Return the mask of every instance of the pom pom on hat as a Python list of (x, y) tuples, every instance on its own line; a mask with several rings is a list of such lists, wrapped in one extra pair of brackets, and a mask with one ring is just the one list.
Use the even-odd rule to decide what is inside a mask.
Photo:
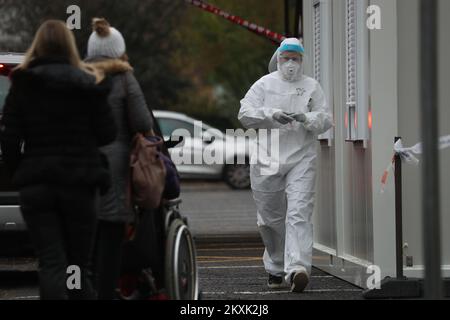
[(106, 37), (111, 34), (110, 27), (111, 27), (109, 23), (106, 19), (102, 18), (93, 18), (92, 23), (92, 27), (94, 32), (95, 32), (101, 37)]
[(92, 21), (93, 32), (90, 37), (88, 43), (88, 58), (98, 57), (119, 58), (123, 56), (126, 52), (126, 46), (125, 41), (121, 33), (116, 29), (111, 26), (107, 20), (103, 18), (94, 18)]

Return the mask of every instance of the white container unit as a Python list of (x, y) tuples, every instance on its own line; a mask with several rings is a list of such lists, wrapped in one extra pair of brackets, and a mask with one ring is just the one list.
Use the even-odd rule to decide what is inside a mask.
[[(383, 195), (381, 191), (381, 178), (393, 155), (393, 143), (396, 136), (402, 137), (405, 146), (411, 146), (421, 140), (420, 117), (420, 50), (427, 50), (421, 46), (420, 37), (419, 0), (304, 0), (304, 42), (307, 53), (305, 72), (320, 81), (334, 110), (335, 128), (319, 138), (320, 162), (317, 187), (317, 198), (315, 216), (315, 244), (314, 265), (364, 288), (368, 277), (367, 266), (376, 265), (381, 269), (381, 278), (396, 275), (395, 209), (394, 179), (392, 172)], [(403, 164), (403, 214), (404, 274), (408, 277), (423, 277), (421, 193), (421, 167)], [(450, 135), (450, 59), (450, 42), (446, 38), (450, 29), (450, 0), (439, 0), (439, 90), (440, 134)], [(450, 150), (440, 152), (442, 212), (441, 220), (443, 276), (450, 278), (450, 216)], [(381, 30), (369, 30), (366, 23), (370, 15), (366, 11), (371, 4), (381, 8)]]

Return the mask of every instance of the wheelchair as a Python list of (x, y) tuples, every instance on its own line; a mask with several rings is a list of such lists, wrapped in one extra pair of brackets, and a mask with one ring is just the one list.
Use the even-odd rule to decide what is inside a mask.
[[(128, 242), (128, 251), (124, 255), (122, 272), (119, 282), (118, 295), (121, 300), (199, 300), (199, 286), (195, 244), (188, 227), (187, 219), (181, 215), (180, 210), (181, 199), (164, 200), (160, 210), (153, 212), (155, 228), (147, 227), (152, 225), (144, 220), (151, 219), (148, 212), (137, 212), (137, 216), (142, 218), (129, 227), (127, 232)], [(145, 237), (145, 233), (154, 231), (158, 237), (151, 239)], [(153, 254), (159, 250), (162, 254)], [(160, 243), (154, 244), (155, 241)]]

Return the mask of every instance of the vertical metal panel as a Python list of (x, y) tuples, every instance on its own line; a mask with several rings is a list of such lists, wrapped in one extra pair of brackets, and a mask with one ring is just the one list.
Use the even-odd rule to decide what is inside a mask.
[[(325, 50), (327, 59), (332, 56), (331, 43), (332, 35), (325, 32), (322, 27), (323, 25), (327, 26), (326, 30), (332, 31), (331, 26), (332, 21), (325, 16), (323, 12), (325, 6), (330, 9), (329, 0), (306, 0), (304, 10), (305, 16), (304, 21), (305, 37), (304, 41), (307, 54), (307, 59), (305, 63), (305, 70), (308, 75), (320, 79), (326, 93), (328, 102), (332, 109), (333, 103), (333, 98), (330, 93), (330, 83), (334, 82), (331, 77), (333, 73), (331, 69), (334, 64), (322, 59)], [(317, 198), (314, 216), (315, 245), (326, 246), (330, 251), (335, 251), (336, 247), (335, 204), (335, 171), (334, 148), (328, 144), (323, 140), (318, 147), (319, 157), (318, 161), (319, 165), (317, 181), (317, 190), (321, 190), (317, 194)], [(329, 44), (322, 42), (324, 36), (329, 40)], [(325, 10), (327, 15), (331, 16), (331, 12)]]
[(346, 79), (347, 89), (346, 87), (347, 102), (347, 140), (352, 141), (365, 141), (369, 139), (368, 130), (368, 83), (369, 71), (368, 67), (369, 33), (366, 24), (366, 12), (368, 4), (368, 0), (346, 0)]
[(397, 1), (371, 0), (371, 5), (378, 5), (382, 13), (382, 30), (370, 31), (370, 89), (373, 119), (373, 125), (371, 136), (372, 156), (371, 154), (372, 182), (373, 187), (372, 194), (373, 217), (374, 263), (381, 268), (382, 276), (395, 276), (395, 207), (394, 186), (392, 176), (389, 180), (384, 194), (380, 193), (381, 184), (380, 179), (393, 154), (392, 140), (398, 135), (398, 91), (397, 87), (398, 71), (398, 60), (397, 5)]
[(347, 256), (356, 258), (362, 261), (373, 262), (372, 214), (371, 197), (371, 166), (369, 148), (364, 148), (362, 144), (355, 145), (347, 143), (346, 147), (347, 157), (347, 166), (346, 170), (349, 174), (344, 178), (348, 180), (349, 189), (345, 191), (349, 194), (349, 203), (347, 211), (344, 212), (344, 229), (337, 231), (343, 233), (345, 244), (343, 254)]
[[(411, 48), (420, 48), (419, 29), (419, 4), (418, 0), (398, 0), (398, 30), (399, 36), (398, 41), (399, 55), (398, 64), (399, 76), (398, 80), (399, 96), (398, 104), (399, 114), (399, 136), (401, 136), (404, 144), (409, 146), (414, 144), (420, 140), (420, 126), (419, 119), (420, 97), (419, 69), (420, 65), (420, 51)], [(403, 165), (403, 236), (404, 244), (407, 244), (404, 250), (404, 255), (412, 258), (413, 262), (413, 269), (422, 264), (422, 254), (420, 205), (422, 196), (420, 192), (420, 186), (422, 182), (420, 175), (421, 167)], [(411, 276), (418, 276), (409, 273), (407, 268), (404, 275)]]
[(370, 204), (370, 197), (372, 189), (371, 184), (370, 154), (368, 154), (368, 148), (363, 148), (362, 144), (354, 147), (352, 151), (352, 191), (352, 205), (353, 209), (351, 214), (352, 220), (352, 226), (353, 230), (352, 235), (353, 239), (351, 251), (351, 255), (365, 261), (372, 262), (373, 260), (373, 253), (372, 246), (373, 240), (371, 230), (373, 226), (372, 223), (372, 208)]
[(423, 146), (422, 189), (423, 198), (422, 209), (423, 235), (423, 247), (425, 259), (425, 278), (424, 285), (425, 297), (431, 299), (443, 299), (443, 285), (441, 273), (440, 192), (439, 162), (438, 139), (439, 130), (438, 125), (438, 88), (437, 84), (438, 78), (438, 23), (436, 19), (438, 14), (438, 0), (421, 0), (421, 31), (420, 36), (425, 50), (421, 50), (421, 124)]
[(355, 119), (357, 103), (357, 49), (357, 11), (356, 0), (346, 0), (346, 27), (345, 31), (346, 41), (346, 97), (347, 110), (346, 115), (347, 137), (347, 140), (352, 140), (356, 139), (355, 123), (356, 119)]
[[(398, 0), (399, 50), (398, 54), (400, 58), (398, 62), (399, 77), (398, 81), (399, 87), (399, 134), (403, 137), (404, 145), (411, 146), (421, 140), (420, 129), (420, 74), (419, 70), (420, 64), (420, 51), (422, 47), (421, 39), (417, 36), (419, 32), (419, 0)], [(404, 255), (412, 257), (413, 267), (405, 267), (405, 275), (409, 277), (423, 277), (423, 269), (424, 261), (422, 239), (421, 205), (422, 201), (421, 189), (422, 181), (421, 164), (417, 166), (405, 165), (403, 177), (403, 222), (404, 242), (407, 246)], [(450, 54), (450, 44), (447, 40), (450, 27), (450, 20), (446, 18), (450, 13), (450, 0), (440, 0), (439, 32), (439, 89), (440, 135), (446, 135), (450, 133), (450, 108), (447, 107), (450, 100), (450, 92), (447, 87), (450, 82), (450, 62), (448, 58)], [(445, 277), (450, 277), (450, 233), (446, 232), (450, 224), (450, 197), (444, 196), (450, 193), (450, 150), (444, 150), (440, 154), (442, 209), (441, 219), (442, 241), (442, 267)]]
[(346, 228), (345, 219), (345, 213), (351, 210), (350, 199), (350, 184), (348, 178), (350, 172), (347, 165), (348, 161), (348, 154), (347, 150), (349, 147), (345, 142), (346, 137), (345, 118), (346, 105), (345, 84), (345, 77), (343, 81), (343, 76), (346, 72), (345, 33), (345, 0), (333, 1), (332, 19), (333, 25), (333, 86), (333, 100), (335, 115), (335, 166), (336, 216), (336, 255), (340, 257), (344, 254), (345, 248), (345, 232)]
[(318, 189), (315, 215), (314, 219), (315, 231), (315, 243), (331, 249), (336, 249), (336, 230), (335, 207), (335, 170), (334, 147), (323, 146), (319, 148), (319, 156), (318, 158), (319, 168), (317, 180), (317, 191)]
[(359, 140), (366, 141), (370, 138), (369, 134), (368, 121), (369, 99), (369, 78), (370, 74), (369, 61), (369, 38), (370, 34), (366, 24), (367, 13), (366, 13), (369, 1), (367, 0), (358, 0), (357, 5), (357, 15), (358, 19), (357, 26), (357, 40), (358, 38), (357, 49), (358, 52), (357, 57), (357, 79), (358, 93), (357, 100), (356, 128), (356, 139)]
[(357, 19), (356, 0), (346, 0), (346, 79), (347, 87), (346, 85), (347, 104), (352, 107), (356, 107), (357, 95)]
[[(372, 261), (372, 233), (368, 231), (372, 226), (371, 207), (369, 201), (371, 190), (369, 186), (371, 173), (370, 164), (370, 154), (361, 143), (349, 143), (346, 148), (347, 152), (347, 167), (348, 173), (347, 178), (350, 186), (348, 190), (350, 198), (349, 210), (344, 213), (345, 220), (345, 244), (344, 253), (348, 255), (364, 261)], [(345, 20), (345, 34), (346, 72), (345, 76), (346, 88), (345, 92), (346, 98), (346, 110), (347, 118), (345, 122), (348, 130), (347, 141), (367, 140), (359, 128), (367, 123), (359, 123), (358, 116), (366, 106), (363, 97), (368, 94), (366, 85), (368, 74), (366, 65), (367, 61), (363, 58), (368, 49), (367, 36), (363, 31), (362, 23), (365, 19), (364, 0), (345, 0), (346, 11)]]
[[(439, 124), (441, 136), (450, 134), (450, 109), (449, 105), (450, 97), (450, 90), (448, 90), (450, 82), (450, 60), (447, 58), (450, 57), (450, 41), (448, 41), (448, 32), (450, 29), (450, 19), (447, 18), (450, 16), (450, 1), (446, 0), (439, 0), (439, 16), (438, 21), (440, 22), (439, 31), (439, 55), (438, 59), (439, 67), (439, 106), (440, 120)], [(442, 220), (442, 262), (446, 267), (444, 277), (450, 277), (450, 232), (448, 232), (450, 225), (450, 197), (446, 196), (450, 194), (450, 150), (441, 151), (440, 159), (441, 181), (441, 204), (442, 212), (441, 216)]]
[[(319, 41), (317, 41), (319, 51), (314, 53), (319, 55), (317, 61), (319, 61), (318, 76), (317, 74), (318, 80), (321, 84), (325, 93), (327, 101), (332, 112), (334, 113), (333, 92), (333, 83), (332, 79), (333, 75), (333, 52), (332, 48), (333, 42), (333, 32), (332, 25), (333, 21), (332, 10), (333, 4), (332, 0), (321, 0), (317, 2), (320, 3), (317, 7), (315, 5), (315, 15), (319, 15), (318, 21), (320, 22), (317, 26), (320, 31), (317, 35)], [(334, 134), (333, 128), (327, 132), (319, 136), (319, 140), (327, 140), (330, 147), (333, 144)]]
[(314, 77), (317, 81), (321, 82), (322, 79), (321, 74), (321, 40), (322, 36), (321, 31), (321, 1), (316, 1), (313, 8), (313, 50), (314, 54), (313, 59), (314, 73)]

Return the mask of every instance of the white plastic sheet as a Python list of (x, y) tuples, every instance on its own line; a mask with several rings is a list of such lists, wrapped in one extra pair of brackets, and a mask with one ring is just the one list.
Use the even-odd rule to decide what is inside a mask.
[[(417, 157), (417, 155), (421, 155), (423, 152), (422, 143), (420, 142), (411, 147), (404, 147), (401, 138), (394, 144), (394, 149), (395, 155), (400, 155), (401, 159), (405, 162), (411, 164), (418, 165), (420, 161)], [(384, 172), (381, 181), (381, 193), (384, 193), (390, 171), (394, 170), (395, 156), (392, 160)], [(448, 148), (450, 148), (450, 135), (440, 137), (438, 146), (440, 151)]]

